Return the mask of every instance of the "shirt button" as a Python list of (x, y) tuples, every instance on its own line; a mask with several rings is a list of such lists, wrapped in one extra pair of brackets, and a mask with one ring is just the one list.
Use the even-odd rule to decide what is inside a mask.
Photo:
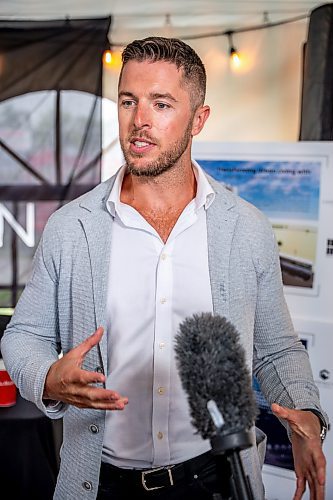
[(158, 389), (158, 393), (159, 395), (163, 395), (165, 392), (165, 388), (163, 387), (159, 387)]
[(163, 304), (165, 304), (167, 300), (164, 296), (163, 298), (160, 299), (160, 303)]
[(162, 349), (165, 347), (165, 342), (160, 342), (159, 346), (161, 350)]
[(167, 256), (167, 255), (163, 253), (161, 256), (162, 261), (163, 260), (166, 260)]
[(160, 438), (160, 440), (163, 439), (163, 433), (162, 432), (158, 432), (157, 436), (159, 440)]

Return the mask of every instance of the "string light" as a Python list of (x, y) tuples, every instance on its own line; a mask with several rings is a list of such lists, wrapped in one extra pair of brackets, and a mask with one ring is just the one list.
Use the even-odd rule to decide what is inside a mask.
[(110, 67), (112, 63), (112, 51), (109, 49), (108, 49), (104, 51), (103, 56), (103, 65), (107, 67)]
[(229, 50), (230, 60), (232, 67), (232, 68), (236, 70), (240, 68), (241, 64), (241, 59), (240, 55), (237, 50), (234, 46), (232, 37), (233, 33), (234, 32), (230, 31), (225, 34), (228, 36), (229, 46)]
[(239, 54), (235, 48), (234, 50), (233, 46), (230, 50), (230, 56), (231, 62), (234, 68), (239, 68), (241, 65), (241, 59)]
[[(273, 28), (274, 27), (299, 21), (309, 18), (309, 14), (305, 14), (293, 17), (275, 22), (269, 22), (269, 15), (266, 10), (264, 13), (264, 20), (263, 24), (256, 25), (240, 28), (236, 28), (232, 30), (233, 34), (238, 33), (242, 33), (255, 31), (263, 29)], [(190, 35), (180, 36), (177, 37), (185, 41), (188, 40), (195, 40), (209, 38), (214, 37), (227, 36), (231, 32), (230, 30), (224, 31), (220, 31)], [(124, 48), (129, 42), (113, 42), (112, 45), (114, 47)], [(165, 16), (166, 21), (170, 21), (170, 13)]]
[(122, 61), (121, 60), (121, 53), (118, 51), (112, 50), (111, 48), (106, 50), (105, 50), (103, 54), (103, 64), (104, 68), (111, 70), (119, 70), (121, 66)]
[[(230, 30), (219, 31), (207, 33), (201, 33), (192, 35), (178, 36), (181, 40), (194, 40), (205, 39), (215, 37), (227, 36), (229, 40), (229, 53), (231, 66), (234, 71), (245, 71), (248, 64), (244, 54), (240, 54), (234, 46), (232, 42), (232, 35), (236, 33), (243, 33), (256, 31), (275, 27), (300, 21), (309, 18), (309, 14), (300, 15), (274, 22), (270, 21), (268, 12), (264, 10), (262, 24), (233, 29), (232, 31)], [(117, 64), (113, 63), (115, 53), (110, 51), (105, 52), (110, 52), (110, 56), (106, 56), (109, 62), (103, 60), (105, 67), (119, 70), (121, 66), (121, 55), (117, 59)], [(164, 36), (170, 36), (171, 24), (171, 14), (165, 14), (165, 22), (162, 29)], [(126, 46), (128, 42), (123, 42), (119, 43), (113, 42), (112, 47), (116, 47), (122, 49)]]

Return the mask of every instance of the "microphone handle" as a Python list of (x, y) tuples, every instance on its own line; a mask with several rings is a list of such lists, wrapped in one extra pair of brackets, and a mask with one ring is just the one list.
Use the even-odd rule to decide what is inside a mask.
[(242, 461), (238, 451), (233, 451), (235, 452), (228, 453), (227, 456), (231, 469), (231, 487), (233, 495), (232, 498), (234, 500), (254, 500), (252, 491), (248, 476), (246, 476), (243, 467)]
[(224, 435), (220, 434), (215, 435), (211, 440), (212, 450), (213, 455), (215, 455), (218, 461), (218, 456), (225, 456), (229, 462), (231, 473), (231, 478), (230, 478), (232, 493), (232, 500), (254, 500), (254, 498), (249, 479), (244, 470), (240, 454), (241, 450), (251, 447), (253, 444), (251, 433), (245, 430), (240, 431)]

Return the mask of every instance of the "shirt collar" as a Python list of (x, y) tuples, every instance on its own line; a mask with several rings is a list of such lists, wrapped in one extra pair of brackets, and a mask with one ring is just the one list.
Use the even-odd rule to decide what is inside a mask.
[(116, 174), (116, 177), (107, 202), (107, 208), (113, 217), (115, 217), (117, 210), (119, 214), (120, 194), (121, 188), (123, 180), (126, 170), (126, 164), (120, 168)]
[[(197, 192), (194, 201), (196, 209), (200, 209), (203, 205), (207, 210), (214, 200), (215, 196), (215, 193), (213, 189), (199, 164), (194, 160), (192, 159), (193, 168), (197, 183)], [(120, 197), (120, 193), (123, 180), (126, 170), (126, 164), (120, 168), (116, 174), (116, 178), (109, 196), (107, 204), (107, 208), (113, 217), (114, 217), (117, 211), (119, 214)]]
[(192, 164), (194, 168), (193, 168), (197, 183), (197, 191), (195, 199), (194, 198), (196, 208), (198, 209), (204, 206), (206, 210), (207, 210), (214, 200), (215, 196), (215, 193), (213, 188), (209, 182), (202, 168), (196, 161), (192, 159)]

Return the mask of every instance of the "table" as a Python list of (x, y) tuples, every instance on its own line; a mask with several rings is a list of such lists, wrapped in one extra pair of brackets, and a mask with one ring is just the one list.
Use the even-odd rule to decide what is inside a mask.
[(24, 399), (18, 393), (16, 406), (0, 408), (0, 482), (2, 492), (8, 491), (7, 496), (0, 496), (5, 500), (52, 500), (58, 469), (58, 451), (55, 438), (54, 427), (54, 422), (47, 417), (32, 403)]

